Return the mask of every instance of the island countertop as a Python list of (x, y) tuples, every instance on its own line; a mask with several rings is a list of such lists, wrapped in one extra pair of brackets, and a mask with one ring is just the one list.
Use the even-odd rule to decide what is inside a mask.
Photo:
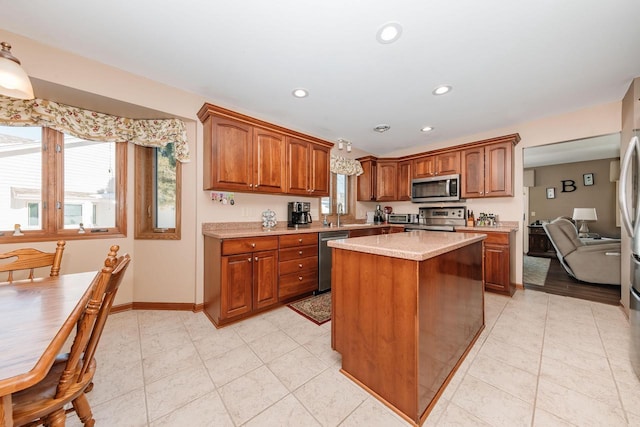
[(334, 240), (328, 242), (329, 247), (391, 257), (417, 261), (423, 261), (485, 239), (487, 235), (479, 233), (472, 233), (428, 231), (413, 231), (408, 232)]

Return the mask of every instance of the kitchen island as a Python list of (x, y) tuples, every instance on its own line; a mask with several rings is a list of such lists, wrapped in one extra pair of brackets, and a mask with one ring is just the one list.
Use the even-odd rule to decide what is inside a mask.
[(412, 231), (412, 232), (330, 241), (329, 246), (333, 248), (332, 291), (332, 347), (342, 355), (342, 372), (416, 426), (422, 424), (440, 395), (484, 327), (483, 260), (483, 234)]

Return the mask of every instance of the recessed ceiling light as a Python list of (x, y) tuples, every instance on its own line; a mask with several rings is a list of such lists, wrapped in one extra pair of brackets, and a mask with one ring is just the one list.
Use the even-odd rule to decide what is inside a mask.
[(441, 85), (434, 88), (434, 89), (432, 93), (435, 95), (443, 95), (451, 91), (452, 89), (453, 88), (449, 85)]
[(390, 125), (385, 124), (381, 124), (374, 127), (373, 130), (380, 133), (383, 133), (389, 130), (390, 129)]
[(426, 126), (422, 128), (421, 127), (421, 132), (429, 132), (434, 130), (434, 127), (430, 126)]
[(302, 88), (297, 88), (292, 91), (293, 96), (299, 98), (303, 98), (308, 96), (309, 94), (307, 90)]
[(400, 37), (402, 33), (402, 26), (397, 22), (387, 22), (380, 27), (376, 33), (376, 37), (379, 43), (386, 44), (392, 43)]

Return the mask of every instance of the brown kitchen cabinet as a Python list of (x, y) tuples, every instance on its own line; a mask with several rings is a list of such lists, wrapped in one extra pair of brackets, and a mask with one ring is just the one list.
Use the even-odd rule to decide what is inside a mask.
[(330, 176), (330, 148), (317, 145), (308, 141), (297, 138), (288, 137), (286, 154), (287, 164), (287, 194), (298, 194), (308, 196), (329, 196)]
[(398, 162), (395, 160), (378, 160), (376, 170), (376, 201), (397, 201), (397, 184), (398, 174), (397, 170)]
[(278, 236), (232, 239), (223, 240), (205, 236), (204, 308), (205, 312), (217, 327), (245, 317), (253, 313), (272, 306), (278, 303)]
[(513, 145), (519, 141), (519, 136), (506, 141), (473, 147), (462, 151), (462, 181), (461, 198), (468, 198), (497, 197), (513, 196), (513, 177), (512, 173), (513, 161)]
[(443, 175), (456, 174), (460, 173), (460, 151), (453, 151), (439, 154), (420, 157), (413, 160), (413, 178), (422, 178)]
[(412, 161), (407, 161), (402, 161), (398, 162), (397, 169), (397, 194), (396, 200), (401, 201), (411, 201), (411, 181), (413, 176), (412, 173)]
[(278, 301), (287, 301), (299, 296), (310, 293), (318, 289), (318, 233), (303, 233), (299, 234), (283, 235), (279, 237), (279, 278)]
[(357, 201), (374, 201), (376, 197), (376, 174), (377, 158), (370, 156), (359, 158), (364, 173), (357, 177)]
[(220, 190), (288, 194), (301, 194), (307, 196), (328, 196), (330, 183), (330, 149), (334, 144), (222, 108), (205, 103), (197, 114), (203, 125), (203, 167), (203, 189), (208, 190)]
[(510, 251), (513, 246), (513, 237), (515, 233), (487, 232), (487, 237), (484, 242), (485, 284), (485, 289), (491, 291), (508, 295), (512, 295), (515, 291), (515, 284), (511, 282), (510, 276), (511, 266), (512, 265)]
[(529, 246), (527, 255), (532, 256), (554, 258), (556, 257), (556, 252), (547, 234), (542, 226), (528, 226), (529, 234)]

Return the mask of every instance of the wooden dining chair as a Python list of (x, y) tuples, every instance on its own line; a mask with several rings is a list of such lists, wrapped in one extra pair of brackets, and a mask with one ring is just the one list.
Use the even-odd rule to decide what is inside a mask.
[[(96, 367), (94, 356), (106, 321), (117, 291), (131, 259), (128, 254), (117, 258), (118, 245), (112, 246), (101, 270), (95, 277), (92, 283), (92, 294), (77, 325), (75, 337), (69, 353), (59, 355), (44, 380), (33, 386), (12, 395), (12, 412), (14, 426), (29, 426), (43, 424), (50, 427), (64, 426), (67, 412), (75, 411), (84, 426), (93, 427), (95, 423), (85, 392), (91, 387)], [(67, 403), (71, 403), (73, 408), (65, 410)]]
[(58, 240), (55, 252), (48, 253), (32, 248), (27, 248), (19, 249), (6, 253), (0, 254), (0, 260), (11, 260), (0, 264), (0, 273), (8, 272), (8, 277), (6, 281), (11, 282), (14, 280), (14, 272), (24, 270), (29, 270), (29, 274), (28, 279), (34, 279), (34, 269), (38, 268), (51, 266), (50, 276), (58, 276), (59, 274), (62, 257), (66, 242)]

